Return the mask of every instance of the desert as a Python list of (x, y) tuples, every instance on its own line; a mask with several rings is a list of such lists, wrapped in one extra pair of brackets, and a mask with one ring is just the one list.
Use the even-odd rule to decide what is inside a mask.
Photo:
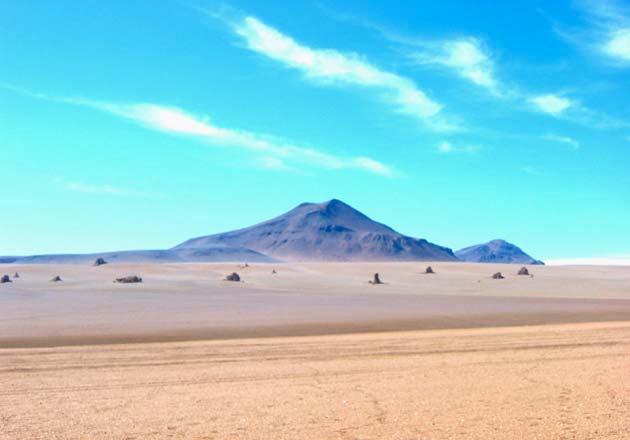
[[(0, 353), (0, 407), (3, 439), (244, 438), (392, 438), (411, 439), (592, 438), (621, 439), (630, 435), (629, 404), (630, 270), (622, 267), (578, 267), (530, 266), (530, 276), (518, 275), (518, 265), (439, 262), (235, 264), (110, 264), (102, 266), (52, 265), (9, 266), (20, 275), (13, 283), (1, 286)], [(143, 283), (117, 284), (115, 277), (138, 273)], [(225, 282), (224, 277), (235, 270), (241, 277), (241, 282)], [(367, 283), (377, 271), (384, 284)], [(504, 274), (502, 281), (490, 278), (496, 270)], [(59, 274), (63, 281), (51, 284), (51, 274)], [(436, 273), (423, 273), (429, 264)]]
[(0, 440), (630, 440), (630, 0), (470, 1), (303, 0), (299, 1), (204, 0), (0, 1)]

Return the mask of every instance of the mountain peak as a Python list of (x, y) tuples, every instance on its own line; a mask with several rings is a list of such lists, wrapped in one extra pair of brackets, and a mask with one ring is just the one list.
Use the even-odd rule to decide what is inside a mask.
[(214, 235), (195, 238), (180, 244), (175, 248), (202, 248), (206, 246), (220, 244), (245, 247), (278, 258), (292, 260), (334, 260), (338, 261), (395, 260), (456, 260), (450, 249), (440, 247), (423, 240), (404, 236), (386, 225), (375, 221), (339, 199), (332, 199), (321, 203), (303, 203), (282, 215), (247, 228)]

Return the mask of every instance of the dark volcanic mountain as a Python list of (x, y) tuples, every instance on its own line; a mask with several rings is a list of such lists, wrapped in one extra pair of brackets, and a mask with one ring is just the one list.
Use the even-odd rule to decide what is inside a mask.
[(451, 249), (435, 245), (425, 240), (405, 236), (382, 224), (374, 221), (343, 202), (334, 199), (327, 202), (317, 204), (305, 203), (278, 217), (250, 227), (234, 231), (191, 239), (175, 247), (174, 250), (191, 249), (203, 249), (209, 246), (220, 245), (243, 247), (283, 260), (306, 261), (374, 261), (397, 260), (434, 260), (453, 261), (457, 260)]
[(544, 264), (542, 261), (536, 260), (527, 254), (518, 247), (501, 239), (491, 241), (487, 243), (472, 246), (459, 250), (454, 254), (460, 259), (469, 262), (492, 263), (506, 263), (523, 264), (540, 265)]

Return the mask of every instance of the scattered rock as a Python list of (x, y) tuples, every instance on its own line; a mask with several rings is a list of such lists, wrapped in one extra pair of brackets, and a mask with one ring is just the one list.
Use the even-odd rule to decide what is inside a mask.
[(18, 272), (15, 272), (14, 276), (12, 277), (15, 279), (20, 278), (20, 276)]
[(0, 283), (10, 283), (12, 282), (9, 276), (10, 275), (3, 275), (0, 279)]
[(272, 272), (272, 274), (276, 274), (277, 273), (275, 269), (273, 269)]
[(501, 272), (498, 272), (492, 275), (493, 280), (494, 279), (504, 279), (504, 277)]
[(526, 275), (524, 276), (531, 275), (526, 267), (522, 267), (518, 272), (518, 275)]
[(60, 282), (62, 281), (61, 277), (57, 275), (58, 276), (56, 276), (49, 281), (53, 282)]
[(424, 273), (427, 274), (433, 274), (435, 273), (431, 266), (428, 266), (425, 271)]
[(142, 278), (139, 277), (135, 275), (130, 275), (132, 276), (128, 276), (120, 278), (116, 278), (115, 282), (120, 283), (139, 283), (143, 282)]
[(370, 284), (383, 284), (381, 280), (380, 281), (379, 273), (375, 273), (372, 280), (369, 281)]
[(93, 265), (95, 266), (99, 266), (107, 264), (107, 261), (100, 257), (98, 257), (95, 261)]
[(228, 281), (236, 282), (240, 282), (241, 280), (240, 276), (235, 272), (234, 272), (227, 276), (226, 276), (225, 280)]

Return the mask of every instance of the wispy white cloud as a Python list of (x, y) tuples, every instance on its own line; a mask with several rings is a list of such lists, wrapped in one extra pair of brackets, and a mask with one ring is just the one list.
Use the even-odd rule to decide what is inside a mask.
[(565, 144), (575, 150), (579, 149), (581, 145), (578, 141), (570, 137), (550, 133), (544, 136), (543, 135), (543, 139), (548, 141)]
[(69, 181), (57, 178), (53, 181), (68, 191), (87, 194), (95, 194), (104, 195), (121, 196), (144, 197), (162, 197), (158, 194), (152, 193), (114, 186), (107, 184), (96, 184), (77, 181)]
[(479, 39), (472, 37), (466, 37), (450, 40), (427, 41), (415, 40), (413, 44), (417, 49), (410, 54), (411, 58), (419, 64), (428, 65), (434, 65), (447, 68), (453, 71), (458, 75), (478, 86), (486, 88), (495, 94), (499, 94), (499, 84), (495, 76), (493, 59)]
[(394, 176), (393, 168), (371, 158), (361, 156), (355, 157), (338, 156), (312, 148), (301, 147), (267, 135), (245, 131), (220, 127), (211, 123), (207, 117), (201, 118), (176, 107), (165, 106), (152, 103), (140, 103), (124, 104), (90, 100), (79, 98), (60, 98), (31, 93), (30, 95), (43, 99), (88, 107), (109, 113), (140, 124), (150, 129), (167, 133), (194, 137), (216, 145), (236, 147), (256, 152), (267, 158), (267, 165), (273, 164), (268, 160), (273, 157), (275, 166), (267, 168), (281, 169), (280, 164), (288, 160), (306, 165), (314, 165), (329, 169), (355, 169), (385, 176)]
[(621, 28), (613, 31), (607, 40), (602, 46), (603, 52), (610, 57), (626, 62), (630, 62), (630, 28)]
[(558, 22), (554, 22), (554, 31), (564, 40), (583, 48), (589, 52), (600, 56), (619, 66), (630, 66), (630, 6), (617, 1), (607, 0), (581, 0), (576, 3), (584, 13), (587, 20), (587, 26), (580, 28), (568, 28)]
[(529, 102), (534, 105), (535, 108), (540, 111), (555, 116), (559, 116), (574, 105), (574, 102), (568, 98), (554, 94), (545, 94), (543, 95), (539, 95), (529, 98)]
[(456, 146), (449, 142), (445, 141), (439, 143), (437, 147), (437, 151), (442, 154), (461, 153), (475, 153), (482, 149), (480, 146), (472, 145), (460, 146)]
[(281, 63), (286, 66), (301, 71), (307, 78), (324, 84), (329, 83), (352, 85), (375, 89), (399, 112), (416, 118), (431, 128), (442, 131), (457, 129), (456, 124), (447, 121), (440, 115), (443, 106), (431, 98), (410, 79), (379, 68), (355, 53), (345, 53), (332, 49), (315, 49), (302, 44), (251, 15), (233, 23), (234, 30), (245, 42), (249, 49)]
[(630, 65), (630, 8), (614, 1), (598, 0), (584, 0), (581, 3), (583, 9), (589, 17), (592, 27), (588, 34), (593, 38), (590, 44), (604, 56), (621, 64)]

